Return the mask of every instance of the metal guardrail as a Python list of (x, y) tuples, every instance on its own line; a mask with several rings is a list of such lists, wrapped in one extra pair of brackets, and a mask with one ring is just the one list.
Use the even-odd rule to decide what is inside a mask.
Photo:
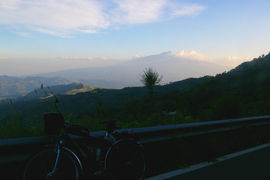
[[(116, 131), (123, 132), (128, 132), (134, 134), (138, 138), (140, 142), (145, 143), (149, 143), (168, 140), (176, 138), (206, 134), (217, 132), (223, 132), (246, 127), (259, 126), (270, 125), (270, 114), (265, 116), (260, 116), (244, 118), (222, 120), (203, 122), (189, 123), (173, 125), (169, 125), (149, 127), (139, 128), (119, 129)], [(25, 138), (0, 139), (0, 152), (3, 149), (11, 149), (25, 147), (29, 145), (35, 145), (44, 143), (48, 139), (45, 137), (28, 137)], [(5, 154), (8, 151), (4, 151), (4, 153), (0, 153), (0, 158), (0, 163), (5, 163), (14, 161), (15, 158), (13, 153)], [(90, 135), (95, 136), (104, 136), (106, 131), (99, 131), (97, 132), (91, 132)], [(26, 157), (28, 155), (21, 154), (20, 159), (18, 155), (17, 160), (20, 160)]]
[(179, 138), (183, 137), (199, 135), (212, 133), (217, 132), (221, 132), (228, 131), (245, 127), (260, 126), (266, 125), (270, 125), (270, 115), (263, 116), (258, 116), (254, 117), (240, 118), (221, 120), (203, 122), (189, 123), (173, 125), (158, 126), (152, 127), (129, 129), (140, 137), (142, 143), (155, 142), (155, 141), (168, 140), (175, 138)]

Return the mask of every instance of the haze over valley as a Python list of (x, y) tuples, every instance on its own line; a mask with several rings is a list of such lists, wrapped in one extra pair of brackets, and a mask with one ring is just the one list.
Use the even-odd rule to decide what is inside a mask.
[[(166, 84), (172, 82), (181, 80), (192, 77), (194, 78), (209, 75), (215, 75), (229, 70), (232, 67), (221, 62), (215, 61), (195, 51), (188, 52), (182, 51), (177, 53), (170, 52), (166, 52), (159, 54), (141, 57), (137, 57), (127, 60), (117, 60), (101, 59), (97, 60), (89, 59), (58, 59), (56, 64), (52, 60), (48, 62), (46, 66), (44, 67), (37, 63), (33, 62), (25, 62), (24, 67), (20, 67), (21, 72), (26, 71), (28, 75), (14, 77), (12, 76), (6, 76), (2, 75), (0, 81), (0, 98), (12, 98), (26, 95), (28, 93), (39, 87), (43, 84), (43, 86), (47, 86), (62, 85), (76, 82), (77, 83), (81, 83), (100, 88), (111, 88), (118, 89), (126, 87), (142, 86), (141, 78), (140, 77), (146, 68), (152, 68), (163, 76), (161, 84)], [(80, 63), (80, 68), (70, 69), (65, 63), (67, 60), (69, 64)], [(40, 71), (49, 71), (50, 72), (34, 74), (32, 68), (35, 72), (38, 69), (43, 69)], [(54, 68), (58, 68), (62, 69), (67, 66), (69, 69), (51, 72)], [(2, 62), (1, 69), (8, 65)], [(114, 62), (114, 64), (106, 64), (106, 62)], [(96, 63), (96, 67), (92, 65)]]
[(60, 77), (68, 79), (75, 80), (95, 86), (103, 88), (120, 88), (138, 86), (143, 86), (140, 80), (140, 76), (146, 68), (152, 68), (163, 76), (162, 85), (170, 82), (177, 81), (192, 77), (198, 77), (208, 75), (214, 75), (229, 70), (228, 66), (216, 64), (215, 63), (201, 60), (197, 58), (195, 52), (192, 56), (188, 57), (182, 56), (178, 56), (170, 52), (166, 52), (160, 54), (136, 58), (109, 66), (95, 67), (76, 69), (53, 72), (43, 74), (39, 74), (36, 76), (49, 77)]

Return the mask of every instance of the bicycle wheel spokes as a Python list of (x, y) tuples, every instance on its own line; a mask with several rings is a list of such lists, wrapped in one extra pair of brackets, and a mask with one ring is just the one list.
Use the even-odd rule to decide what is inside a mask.
[(124, 141), (122, 142), (117, 144), (112, 147), (107, 157), (107, 168), (115, 179), (118, 180), (138, 180), (143, 179), (143, 176), (145, 168), (145, 162), (142, 150), (134, 141)]
[(62, 152), (56, 172), (52, 174), (49, 173), (51, 173), (55, 163), (56, 155), (55, 151), (53, 149), (51, 150), (45, 150), (40, 152), (34, 156), (33, 157), (27, 164), (25, 168), (23, 176), (23, 180), (73, 180), (77, 180), (79, 176), (78, 166), (77, 168), (76, 163), (76, 162), (68, 153), (64, 152)]

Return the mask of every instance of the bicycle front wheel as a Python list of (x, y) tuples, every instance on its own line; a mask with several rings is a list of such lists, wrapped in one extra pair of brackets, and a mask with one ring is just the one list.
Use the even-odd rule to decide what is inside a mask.
[(56, 171), (53, 176), (48, 176), (48, 175), (52, 170), (54, 166), (56, 158), (56, 153), (54, 149), (49, 149), (42, 151), (33, 156), (27, 163), (24, 170), (23, 175), (23, 180), (78, 180), (80, 176), (80, 168), (78, 162), (73, 156), (73, 155), (68, 152), (64, 150), (61, 153), (58, 166)]
[(105, 165), (106, 170), (110, 173), (114, 180), (143, 180), (143, 178), (146, 166), (145, 161), (143, 150), (141, 145), (136, 142), (135, 140), (127, 139), (122, 139), (124, 140), (120, 140), (111, 146), (108, 151), (106, 156)]

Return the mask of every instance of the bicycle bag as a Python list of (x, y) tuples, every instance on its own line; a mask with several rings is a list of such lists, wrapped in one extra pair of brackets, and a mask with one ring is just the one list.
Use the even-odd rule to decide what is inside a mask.
[(44, 123), (44, 130), (47, 135), (56, 135), (60, 133), (60, 131), (64, 126), (64, 119), (62, 115), (58, 113), (47, 113), (43, 115)]

